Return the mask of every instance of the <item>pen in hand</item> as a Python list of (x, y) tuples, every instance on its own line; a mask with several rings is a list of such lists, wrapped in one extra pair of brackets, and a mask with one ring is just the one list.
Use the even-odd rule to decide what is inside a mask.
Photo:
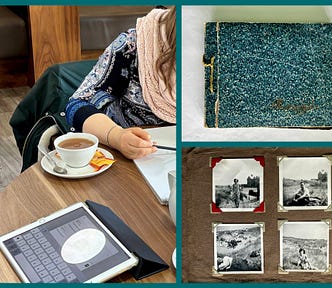
[(176, 151), (176, 147), (172, 147), (160, 145), (156, 145), (154, 144), (153, 146), (159, 149), (167, 150)]

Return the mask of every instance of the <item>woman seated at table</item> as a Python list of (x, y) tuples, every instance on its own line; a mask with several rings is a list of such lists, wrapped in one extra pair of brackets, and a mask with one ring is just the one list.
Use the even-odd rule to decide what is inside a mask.
[(150, 135), (139, 127), (146, 126), (161, 126), (176, 122), (176, 76), (175, 45), (176, 41), (175, 6), (170, 8), (160, 7), (154, 9), (144, 17), (137, 20), (136, 27), (120, 34), (106, 49), (90, 72), (76, 91), (70, 98), (66, 108), (67, 122), (78, 131), (88, 132), (97, 136), (100, 142), (118, 150), (126, 157), (132, 159), (139, 158), (154, 152), (158, 149), (153, 146)]

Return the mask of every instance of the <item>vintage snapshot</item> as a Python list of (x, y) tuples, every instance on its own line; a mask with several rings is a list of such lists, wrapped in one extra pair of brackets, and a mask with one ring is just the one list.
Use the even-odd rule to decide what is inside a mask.
[(263, 273), (264, 271), (263, 235), (264, 228), (264, 224), (223, 224), (213, 223), (214, 235), (214, 271), (218, 274)]
[(329, 159), (325, 157), (279, 157), (279, 203), (282, 209), (289, 210), (320, 209), (325, 209), (329, 207), (331, 203), (331, 163)]
[(329, 264), (329, 229), (330, 225), (329, 222), (322, 221), (304, 222), (286, 222), (279, 223), (280, 235), (280, 269), (285, 271), (302, 272), (324, 272), (328, 270)]
[(258, 157), (256, 158), (247, 158), (231, 159), (213, 158), (212, 166), (212, 201), (216, 211), (212, 212), (230, 212), (234, 211), (238, 212), (245, 211), (255, 211), (255, 209), (259, 208), (263, 202), (263, 185), (264, 157)]

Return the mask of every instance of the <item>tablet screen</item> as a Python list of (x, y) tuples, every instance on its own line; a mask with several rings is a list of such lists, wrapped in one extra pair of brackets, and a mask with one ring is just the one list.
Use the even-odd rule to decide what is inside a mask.
[(25, 282), (29, 282), (36, 283), (41, 282), (45, 283), (60, 282), (102, 282), (130, 268), (136, 263), (136, 259), (127, 250), (82, 203), (72, 206), (58, 212), (59, 215), (51, 215), (36, 222), (6, 235), (1, 238), (1, 244), (4, 252), (18, 273)]

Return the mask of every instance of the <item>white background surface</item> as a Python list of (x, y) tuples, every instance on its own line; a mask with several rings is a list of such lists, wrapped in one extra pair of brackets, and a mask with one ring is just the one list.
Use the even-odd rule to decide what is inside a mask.
[[(242, 141), (247, 142), (256, 141), (260, 142), (269, 141), (275, 141), (279, 142), (288, 141), (332, 141), (332, 130), (310, 129), (266, 128), (204, 128), (204, 70), (202, 59), (204, 52), (204, 23), (210, 21), (250, 21), (255, 22), (255, 18), (249, 18), (249, 16), (255, 15), (254, 9), (262, 9), (260, 6), (253, 6), (249, 9), (228, 6), (226, 15), (223, 11), (223, 7), (205, 6), (182, 6), (182, 141), (209, 141), (226, 141), (237, 142)], [(289, 6), (280, 7), (276, 11), (275, 6), (271, 6), (265, 9), (264, 13), (260, 10), (255, 11), (257, 15), (256, 22), (302, 22), (310, 22), (326, 22), (332, 19), (331, 7), (319, 7), (311, 6), (303, 7)], [(267, 9), (274, 10), (273, 15), (268, 15)], [(295, 17), (288, 21), (284, 21), (283, 17)], [(236, 9), (242, 9), (239, 14), (238, 15)], [(269, 19), (262, 19), (263, 15)]]
[[(170, 188), (168, 180), (168, 173), (171, 171), (176, 170), (176, 152), (168, 150), (159, 149), (156, 152), (139, 159), (135, 159), (134, 161), (142, 175), (143, 175), (147, 183), (155, 194), (160, 202), (166, 205), (170, 196)], [(172, 147), (176, 147), (176, 126), (170, 126), (168, 127), (160, 127), (156, 128), (146, 129), (152, 137), (151, 139), (156, 142), (160, 145)]]

